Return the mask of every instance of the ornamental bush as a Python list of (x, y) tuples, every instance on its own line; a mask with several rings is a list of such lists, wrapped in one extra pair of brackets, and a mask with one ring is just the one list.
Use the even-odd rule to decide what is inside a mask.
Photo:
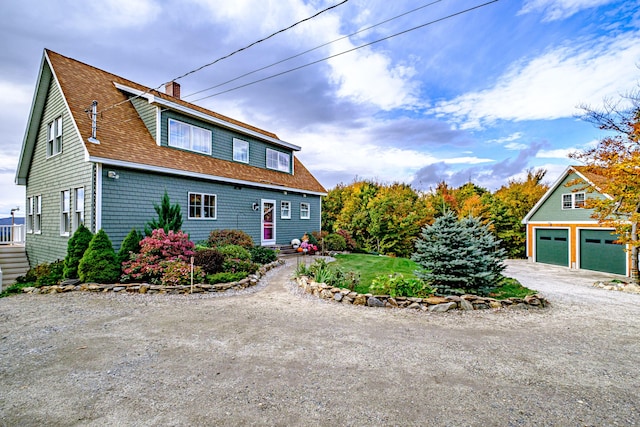
[(237, 245), (247, 249), (254, 247), (254, 243), (251, 237), (245, 232), (241, 230), (227, 229), (222, 230), (211, 230), (207, 243), (209, 247), (215, 248), (227, 245)]
[(93, 237), (79, 264), (78, 269), (79, 278), (83, 282), (108, 283), (113, 283), (117, 281), (120, 274), (120, 270), (112, 244), (106, 233), (101, 229)]
[(251, 255), (249, 251), (241, 246), (232, 244), (217, 247), (217, 250), (224, 256), (225, 260), (236, 259), (246, 261), (251, 261)]
[(335, 233), (341, 236), (345, 239), (346, 246), (346, 250), (350, 251), (354, 251), (357, 247), (357, 243), (356, 242), (349, 231), (342, 229), (340, 229)]
[(433, 293), (432, 288), (422, 280), (417, 278), (406, 278), (400, 273), (389, 275), (382, 275), (375, 278), (370, 286), (370, 292), (379, 295), (388, 295), (394, 298), (399, 296), (408, 297), (414, 297), (423, 298), (427, 297)]
[[(191, 265), (179, 259), (174, 259), (176, 260), (162, 261), (160, 264), (163, 271), (163, 275), (160, 279), (160, 284), (166, 286), (191, 285)], [(205, 275), (202, 269), (198, 266), (194, 265), (193, 278), (193, 284), (202, 283), (205, 278)]]
[(35, 286), (38, 287), (43, 286), (56, 285), (63, 279), (64, 263), (62, 260), (57, 260), (51, 263), (43, 263), (36, 266), (31, 276), (35, 278)]
[(194, 257), (194, 264), (202, 268), (202, 269), (207, 275), (219, 273), (219, 272), (223, 271), (223, 266), (225, 259), (224, 255), (215, 249), (208, 249), (198, 250)]
[(130, 259), (132, 254), (136, 254), (140, 252), (140, 242), (144, 236), (134, 228), (132, 228), (123, 241), (117, 255), (118, 261), (120, 265), (124, 262)]
[(145, 234), (149, 237), (154, 229), (163, 229), (166, 233), (170, 231), (177, 232), (181, 229), (183, 221), (180, 206), (179, 204), (171, 205), (167, 191), (165, 190), (159, 206), (154, 203), (154, 209), (158, 215), (158, 219), (149, 221), (145, 227)]
[(342, 251), (346, 250), (347, 244), (346, 246), (346, 241), (344, 237), (336, 233), (332, 233), (325, 237), (324, 241), (325, 245), (325, 249), (332, 251)]
[(486, 295), (503, 281), (502, 271), (506, 268), (503, 262), (506, 257), (506, 252), (498, 246), (500, 241), (496, 239), (486, 226), (482, 225), (479, 219), (469, 218), (458, 220), (455, 214), (450, 211), (436, 220), (433, 225), (424, 227), (419, 238), (416, 243), (416, 251), (411, 258), (423, 267), (422, 271), (417, 272), (418, 277), (423, 279), (441, 294), (456, 293), (475, 293)]
[(272, 262), (277, 259), (277, 252), (270, 248), (265, 247), (261, 246), (256, 246), (250, 249), (251, 262), (252, 260), (254, 263), (263, 264), (267, 264)]
[(166, 268), (161, 261), (169, 261), (180, 260), (186, 263), (190, 263), (190, 257), (194, 255), (194, 243), (189, 240), (188, 235), (180, 231), (176, 232), (170, 231), (168, 233), (161, 229), (152, 230), (152, 235), (144, 238), (140, 243), (140, 252), (130, 259), (122, 264), (122, 269), (123, 273), (122, 277), (122, 281), (145, 280), (155, 284), (160, 284)]
[(216, 273), (216, 274), (207, 275), (206, 278), (207, 283), (211, 284), (226, 283), (234, 282), (239, 281), (247, 277), (249, 273), (244, 271), (240, 271), (235, 273), (225, 272)]
[(77, 230), (73, 234), (71, 238), (69, 239), (67, 247), (67, 253), (64, 262), (63, 277), (70, 279), (78, 279), (78, 266), (93, 237), (93, 233), (83, 224), (80, 224)]

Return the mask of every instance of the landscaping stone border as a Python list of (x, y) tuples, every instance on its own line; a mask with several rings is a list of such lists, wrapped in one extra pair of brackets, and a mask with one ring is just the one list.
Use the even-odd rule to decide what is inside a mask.
[(463, 310), (498, 309), (502, 308), (513, 309), (541, 309), (551, 304), (539, 294), (528, 296), (524, 298), (510, 298), (501, 300), (469, 294), (460, 296), (432, 296), (427, 298), (399, 297), (393, 298), (387, 295), (360, 294), (345, 288), (336, 288), (323, 283), (318, 283), (306, 276), (296, 278), (298, 286), (306, 292), (322, 299), (334, 301), (339, 303), (363, 306), (412, 309), (433, 312), (446, 312), (452, 310)]
[(23, 293), (38, 294), (46, 294), (63, 293), (75, 291), (94, 292), (109, 293), (107, 292), (120, 293), (151, 294), (181, 294), (217, 292), (223, 292), (229, 290), (239, 290), (257, 285), (260, 279), (267, 271), (285, 264), (285, 260), (278, 260), (271, 263), (261, 266), (257, 272), (237, 282), (223, 283), (213, 285), (201, 283), (193, 285), (193, 293), (190, 285), (167, 286), (144, 283), (110, 284), (80, 283), (80, 280), (67, 280), (58, 285), (35, 287), (26, 287), (22, 289)]
[(603, 282), (604, 281), (595, 282), (593, 286), (596, 287), (607, 290), (612, 290), (630, 293), (640, 294), (640, 286), (631, 283), (615, 281)]

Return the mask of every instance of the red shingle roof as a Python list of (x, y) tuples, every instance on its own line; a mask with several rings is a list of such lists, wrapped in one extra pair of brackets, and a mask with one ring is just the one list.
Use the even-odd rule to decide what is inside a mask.
[[(210, 156), (159, 146), (130, 102), (126, 102), (127, 96), (115, 87), (115, 83), (145, 92), (215, 118), (263, 135), (268, 138), (278, 139), (275, 134), (232, 119), (190, 103), (153, 90), (123, 78), (45, 49), (46, 55), (64, 95), (90, 157), (150, 166), (156, 168), (177, 170), (234, 180), (246, 181), (260, 185), (271, 185), (315, 193), (326, 193), (325, 189), (294, 155), (294, 175), (219, 159)], [(100, 144), (87, 143), (87, 138), (91, 137), (91, 119), (85, 110), (90, 107), (93, 100), (98, 100), (98, 110), (123, 102), (117, 107), (105, 110), (98, 118), (98, 137)]]

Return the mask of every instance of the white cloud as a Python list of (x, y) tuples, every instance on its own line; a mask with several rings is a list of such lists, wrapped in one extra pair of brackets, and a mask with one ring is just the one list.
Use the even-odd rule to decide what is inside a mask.
[(586, 42), (569, 44), (551, 49), (536, 58), (524, 60), (512, 65), (493, 87), (483, 90), (462, 95), (452, 100), (440, 102), (433, 111), (440, 117), (449, 117), (464, 129), (481, 128), (498, 120), (520, 121), (524, 120), (553, 119), (571, 117), (578, 113), (577, 106), (583, 104), (600, 105), (605, 98), (616, 97), (637, 85), (637, 64), (640, 57), (640, 32), (630, 32), (615, 38), (606, 37)]
[(520, 15), (535, 12), (539, 12), (544, 13), (543, 21), (547, 22), (552, 21), (565, 19), (585, 9), (592, 8), (610, 3), (614, 0), (526, 0), (522, 8), (517, 14)]
[(570, 153), (573, 153), (579, 150), (575, 148), (566, 148), (564, 149), (541, 150), (537, 153), (536, 158), (548, 158), (567, 159)]
[(503, 143), (515, 141), (522, 138), (523, 134), (522, 132), (515, 132), (505, 137), (494, 139), (489, 140), (486, 142), (490, 143), (505, 144)]
[(481, 158), (473, 156), (468, 156), (464, 157), (457, 157), (439, 160), (446, 164), (478, 164), (490, 162), (494, 162), (494, 159), (486, 158)]
[(514, 142), (512, 142), (505, 144), (504, 147), (509, 150), (521, 150), (527, 148), (527, 144)]

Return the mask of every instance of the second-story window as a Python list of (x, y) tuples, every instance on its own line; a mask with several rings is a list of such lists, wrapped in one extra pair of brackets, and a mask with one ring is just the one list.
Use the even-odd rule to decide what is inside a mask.
[(249, 162), (249, 142), (235, 138), (233, 140), (233, 160), (238, 162), (247, 163)]
[(270, 149), (266, 149), (266, 158), (267, 156), (266, 164), (267, 168), (272, 169), (278, 170), (284, 172), (290, 172), (290, 154)]
[(48, 124), (47, 131), (47, 157), (53, 156), (62, 152), (62, 134), (63, 130), (62, 125), (62, 115)]
[(211, 148), (212, 134), (209, 130), (171, 119), (168, 120), (169, 125), (168, 146), (175, 147), (207, 154), (211, 154)]

